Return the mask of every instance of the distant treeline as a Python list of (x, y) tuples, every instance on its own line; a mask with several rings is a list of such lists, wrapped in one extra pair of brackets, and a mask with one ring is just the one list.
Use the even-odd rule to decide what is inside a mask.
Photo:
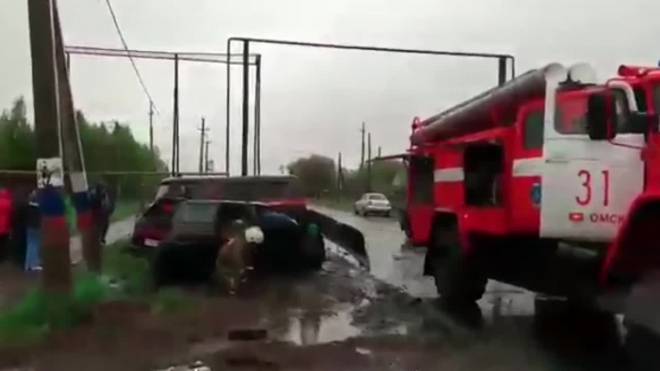
[[(124, 123), (115, 122), (109, 123), (92, 123), (87, 120), (82, 112), (77, 111), (77, 122), (79, 126), (86, 170), (95, 173), (101, 173), (105, 171), (139, 171), (143, 172), (166, 171), (166, 164), (161, 160), (157, 148), (152, 154), (147, 145), (136, 142), (128, 125)], [(25, 101), (22, 97), (18, 97), (9, 110), (4, 110), (0, 118), (0, 170), (23, 170), (34, 171), (36, 163), (36, 142), (34, 132), (34, 125), (28, 121)], [(158, 181), (157, 177), (119, 176), (100, 175), (96, 174), (89, 177), (90, 184), (102, 179), (122, 197), (127, 198), (136, 198), (144, 196), (144, 191), (151, 192)], [(0, 183), (13, 183), (19, 176), (0, 173)]]
[[(367, 191), (368, 177), (369, 173), (366, 165), (357, 170), (350, 170), (342, 167), (341, 172), (333, 159), (315, 154), (308, 157), (303, 157), (296, 160), (287, 165), (286, 170), (297, 177), (302, 187), (302, 191), (309, 197), (339, 197), (351, 199), (359, 197), (363, 193)], [(371, 191), (380, 192), (385, 194), (394, 201), (401, 198), (405, 189), (405, 168), (400, 161), (393, 160), (373, 162), (371, 170)]]

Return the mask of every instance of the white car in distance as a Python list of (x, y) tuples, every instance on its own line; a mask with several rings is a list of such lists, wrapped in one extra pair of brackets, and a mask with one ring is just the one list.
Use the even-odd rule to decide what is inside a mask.
[(359, 200), (355, 202), (354, 207), (354, 214), (359, 215), (366, 216), (372, 214), (376, 214), (383, 215), (389, 218), (391, 211), (391, 205), (389, 201), (386, 196), (380, 193), (365, 193)]

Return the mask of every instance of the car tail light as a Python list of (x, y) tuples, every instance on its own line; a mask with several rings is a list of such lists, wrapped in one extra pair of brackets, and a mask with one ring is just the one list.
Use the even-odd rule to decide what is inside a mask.
[(136, 237), (140, 239), (151, 239), (162, 240), (168, 232), (164, 229), (155, 227), (145, 227), (139, 229), (136, 234)]
[(171, 216), (175, 210), (176, 203), (168, 200), (168, 201), (161, 200), (154, 204), (145, 212), (145, 216), (150, 217), (167, 216)]
[(174, 206), (170, 203), (163, 203), (161, 206), (161, 211), (165, 212), (166, 213), (172, 213), (174, 210)]

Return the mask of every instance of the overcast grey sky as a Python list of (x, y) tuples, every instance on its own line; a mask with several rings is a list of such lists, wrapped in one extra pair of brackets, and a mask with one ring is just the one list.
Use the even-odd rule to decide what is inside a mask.
[[(601, 79), (613, 74), (620, 62), (655, 65), (660, 57), (658, 45), (660, 2), (653, 0), (417, 0), (404, 1), (386, 0), (111, 0), (130, 48), (155, 50), (223, 52), (228, 36), (245, 36), (399, 47), (510, 53), (516, 55), (518, 72), (549, 62), (590, 62), (596, 67)], [(348, 167), (356, 166), (360, 153), (359, 126), (364, 120), (372, 134), (374, 150), (381, 145), (383, 153), (396, 153), (406, 148), (412, 117), (431, 115), (496, 84), (496, 63), (492, 61), (310, 49), (293, 47), (254, 45), (252, 51), (263, 54), (262, 127), (262, 170), (269, 173), (277, 173), (279, 165), (312, 152), (334, 157), (341, 151)], [(129, 122), (139, 140), (148, 142), (148, 103), (127, 60), (77, 56), (72, 60), (72, 77), (75, 105), (94, 121), (116, 119)], [(224, 105), (225, 71), (221, 65), (182, 64), (180, 101), (182, 170), (197, 170), (199, 117), (206, 116), (211, 130), (211, 155), (219, 170), (224, 168)], [(31, 83), (26, 0), (1, 0), (0, 5), (0, 48), (3, 52), (0, 74), (0, 104), (7, 107), (17, 95), (25, 95), (31, 103)], [(121, 45), (104, 0), (59, 0), (65, 40), (70, 45), (117, 47)], [(168, 161), (171, 148), (173, 67), (171, 62), (138, 61), (138, 65), (161, 114), (155, 122), (155, 141)], [(240, 171), (240, 68), (231, 75), (234, 82), (232, 112), (232, 172)]]

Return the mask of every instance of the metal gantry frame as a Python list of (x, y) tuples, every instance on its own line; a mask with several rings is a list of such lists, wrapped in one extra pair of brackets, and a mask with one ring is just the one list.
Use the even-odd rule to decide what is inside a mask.
[[(204, 52), (181, 52), (165, 51), (131, 50), (85, 46), (65, 46), (66, 64), (70, 72), (71, 55), (82, 55), (104, 57), (130, 58), (174, 61), (173, 122), (171, 175), (180, 175), (180, 156), (179, 147), (180, 143), (179, 126), (179, 61), (223, 64), (228, 65), (240, 65), (244, 67), (255, 66), (257, 70), (257, 76), (260, 76), (261, 55), (245, 53), (232, 54)], [(229, 129), (227, 125), (226, 136), (226, 146), (227, 164), (229, 161)], [(257, 82), (255, 89), (255, 101), (260, 102), (260, 86)], [(232, 57), (239, 60), (231, 61)], [(254, 114), (258, 114), (257, 107)], [(228, 165), (226, 173), (228, 174)]]
[[(241, 175), (248, 175), (247, 163), (249, 122), (249, 67), (247, 61), (251, 43), (268, 44), (330, 49), (378, 52), (405, 54), (427, 55), (471, 58), (494, 59), (498, 60), (498, 83), (502, 86), (507, 80), (507, 61), (510, 61), (510, 70), (511, 78), (515, 77), (515, 57), (511, 54), (476, 52), (461, 52), (438, 50), (397, 48), (343, 44), (310, 42), (276, 39), (241, 37), (230, 37), (227, 41), (225, 54), (230, 56), (232, 42), (243, 42), (243, 61), (242, 65), (243, 79), (242, 116), (242, 148)], [(231, 98), (231, 79), (230, 74), (231, 64), (227, 63), (226, 106), (226, 129), (228, 134), (231, 120), (230, 110)], [(255, 153), (257, 157), (254, 162), (257, 164), (255, 173), (260, 170), (260, 117), (255, 114)], [(229, 142), (227, 142), (226, 172), (229, 173)], [(256, 77), (258, 86), (261, 86), (259, 72)], [(255, 112), (260, 104), (260, 98), (255, 104)], [(259, 62), (258, 72), (261, 67)]]

